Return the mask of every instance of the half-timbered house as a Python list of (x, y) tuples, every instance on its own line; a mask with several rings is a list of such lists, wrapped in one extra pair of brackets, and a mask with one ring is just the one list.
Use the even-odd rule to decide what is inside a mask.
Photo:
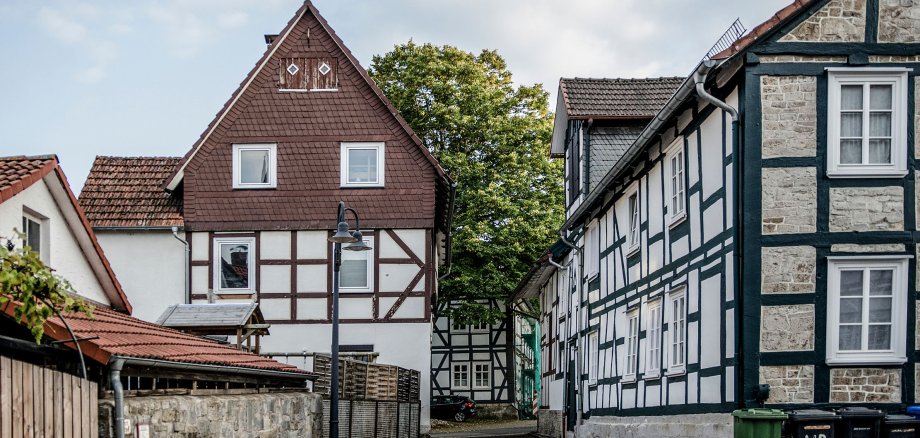
[[(343, 252), (340, 310), (342, 351), (362, 351), (382, 362), (423, 371), (422, 387), (426, 389), (431, 347), (431, 305), (440, 263), (445, 260), (452, 182), (340, 39), (308, 0), (278, 35), (266, 36), (267, 50), (184, 158), (97, 157), (80, 198), (131, 299), (148, 307), (142, 316), (153, 321), (170, 305), (178, 303), (257, 302), (272, 332), (261, 343), (262, 351), (279, 358), (313, 352), (330, 352), (332, 305), (332, 245), (327, 239), (336, 227), (337, 204), (342, 201), (359, 213), (362, 235), (373, 251)], [(423, 391), (423, 428), (427, 426), (428, 391)]]
[[(920, 124), (916, 95), (920, 82), (920, 3), (887, 0), (798, 0), (744, 35), (736, 24), (653, 112), (654, 116), (623, 149), (596, 184), (591, 182), (590, 137), (584, 124), (574, 124), (568, 111), (557, 111), (552, 153), (566, 156), (570, 206), (562, 229), (563, 243), (572, 244), (569, 253), (550, 252), (528, 277), (528, 293), (542, 296), (548, 336), (543, 346), (546, 388), (562, 389), (563, 398), (550, 393), (543, 403), (549, 428), (567, 419), (568, 427), (605, 437), (630, 424), (649, 435), (666, 436), (674, 431), (695, 436), (730, 434), (732, 409), (761, 405), (786, 409), (807, 406), (829, 407), (858, 404), (892, 411), (917, 400), (917, 252), (916, 141)], [(563, 79), (559, 106), (574, 105)]]

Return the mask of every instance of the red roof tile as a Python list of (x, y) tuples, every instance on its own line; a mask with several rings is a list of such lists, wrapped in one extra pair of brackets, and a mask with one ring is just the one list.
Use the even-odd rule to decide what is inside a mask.
[[(209, 340), (140, 320), (125, 314), (97, 306), (91, 318), (81, 313), (65, 314), (67, 321), (78, 338), (90, 338), (80, 343), (84, 355), (101, 364), (107, 364), (111, 356), (152, 359), (184, 363), (207, 364), (299, 373), (307, 375), (313, 374), (291, 365), (282, 363)], [(72, 339), (63, 324), (58, 317), (48, 319), (45, 328), (46, 336), (59, 341)], [(8, 316), (13, 316), (13, 306), (4, 306), (4, 311)], [(73, 348), (72, 342), (63, 344)]]
[(57, 157), (53, 155), (44, 155), (40, 156), (22, 156), (0, 157), (0, 202), (6, 201), (14, 196), (51, 172), (58, 165)]
[(161, 184), (178, 166), (180, 158), (174, 157), (112, 157), (98, 156), (95, 160), (80, 195), (80, 201), (94, 227), (167, 227), (183, 225), (181, 196), (172, 195), (162, 190)]

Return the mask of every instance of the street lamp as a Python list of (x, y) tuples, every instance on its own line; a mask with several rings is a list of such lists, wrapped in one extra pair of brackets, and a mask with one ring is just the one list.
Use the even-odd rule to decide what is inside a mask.
[[(337, 231), (328, 240), (334, 243), (333, 260), (334, 271), (333, 276), (332, 331), (331, 360), (330, 406), (330, 438), (339, 438), (338, 404), (339, 400), (338, 388), (339, 384), (339, 341), (338, 337), (339, 327), (339, 282), (343, 243), (349, 243), (343, 249), (351, 251), (369, 251), (372, 247), (364, 243), (358, 215), (354, 209), (346, 207), (344, 201), (339, 201), (337, 216)], [(345, 212), (352, 212), (356, 222), (356, 231), (350, 231), (349, 225), (345, 220)]]

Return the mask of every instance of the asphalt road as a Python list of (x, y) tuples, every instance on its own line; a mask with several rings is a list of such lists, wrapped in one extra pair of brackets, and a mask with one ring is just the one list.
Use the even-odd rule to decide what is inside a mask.
[(473, 430), (436, 432), (431, 434), (431, 438), (483, 438), (490, 437), (513, 438), (518, 438), (531, 437), (530, 433), (536, 431), (535, 425), (528, 424), (526, 425), (517, 425), (511, 426), (497, 425), (497, 427), (483, 428), (477, 428)]

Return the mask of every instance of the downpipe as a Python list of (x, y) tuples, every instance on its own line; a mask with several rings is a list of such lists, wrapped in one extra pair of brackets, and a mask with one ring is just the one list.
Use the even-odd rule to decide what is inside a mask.
[(125, 363), (124, 359), (119, 358), (110, 363), (110, 384), (112, 388), (114, 396), (114, 436), (117, 438), (124, 438), (125, 434), (124, 407), (124, 398), (123, 387), (121, 381), (121, 371)]
[(190, 250), (189, 243), (178, 235), (179, 228), (174, 225), (171, 229), (173, 237), (184, 245), (185, 262), (183, 267), (184, 269), (184, 280), (185, 304), (191, 304), (190, 281), (189, 269), (190, 261)]
[[(572, 259), (565, 266), (566, 272), (573, 281), (577, 288), (578, 296), (575, 333), (576, 337), (576, 348), (575, 363), (576, 373), (575, 378), (576, 386), (575, 390), (576, 394), (576, 425), (581, 425), (583, 420), (583, 396), (581, 388), (582, 384), (581, 378), (583, 367), (583, 361), (582, 357), (583, 347), (583, 342), (581, 332), (583, 323), (582, 318), (583, 288), (576, 269), (574, 277), (571, 275)], [(558, 235), (561, 242), (576, 251), (579, 256), (579, 264), (583, 266), (583, 249), (574, 244), (567, 239), (563, 230), (559, 230)], [(558, 268), (561, 266), (550, 259), (551, 264)], [(571, 373), (571, 369), (566, 372)]]

